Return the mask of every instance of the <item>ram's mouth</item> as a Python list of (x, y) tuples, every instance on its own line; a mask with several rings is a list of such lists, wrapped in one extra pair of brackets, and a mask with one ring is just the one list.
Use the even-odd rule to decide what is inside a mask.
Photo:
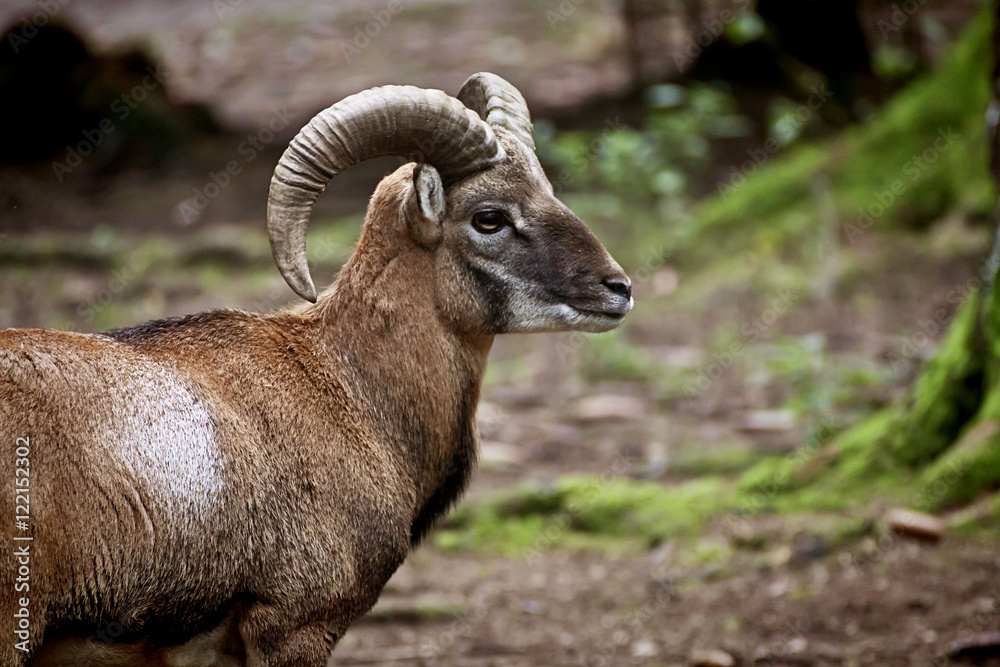
[(566, 305), (572, 314), (568, 319), (569, 328), (580, 331), (594, 333), (606, 332), (617, 328), (622, 322), (631, 305), (616, 309), (597, 309)]
[(610, 311), (589, 309), (571, 306), (575, 311), (587, 317), (593, 318), (606, 319), (614, 321), (619, 321), (623, 319), (627, 311), (616, 310)]

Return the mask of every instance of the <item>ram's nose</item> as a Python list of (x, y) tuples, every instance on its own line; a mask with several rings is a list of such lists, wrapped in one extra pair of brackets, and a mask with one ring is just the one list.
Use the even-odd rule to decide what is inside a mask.
[(614, 293), (621, 296), (627, 300), (631, 301), (632, 293), (631, 283), (627, 276), (623, 276), (621, 277), (607, 278), (602, 281), (602, 284)]
[(633, 306), (631, 281), (623, 271), (618, 271), (608, 277), (604, 278), (601, 282), (606, 291), (604, 296), (607, 312), (619, 316), (623, 316), (631, 310)]

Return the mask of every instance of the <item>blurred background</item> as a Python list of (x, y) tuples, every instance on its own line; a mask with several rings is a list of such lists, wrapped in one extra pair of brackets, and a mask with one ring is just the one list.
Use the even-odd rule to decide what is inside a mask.
[[(295, 302), (271, 260), (263, 222), (270, 174), (289, 140), (312, 115), (350, 93), (387, 82), (440, 88), (454, 95), (469, 73), (495, 71), (519, 87), (533, 112), (537, 149), (557, 193), (595, 231), (635, 280), (636, 308), (621, 330), (605, 335), (506, 336), (496, 341), (480, 410), (483, 457), (467, 499), (393, 578), (374, 611), (345, 635), (332, 665), (849, 665), (1000, 664), (999, 448), (994, 394), (1000, 319), (991, 319), (995, 189), (984, 122), (994, 69), (994, 4), (967, 0), (508, 0), (486, 3), (452, 0), (329, 1), (199, 0), (4, 0), (0, 10), (0, 231), (0, 326), (99, 330), (217, 307), (270, 311)], [(310, 229), (310, 263), (318, 284), (327, 285), (352, 249), (369, 195), (399, 160), (374, 160), (343, 174), (321, 198)]]

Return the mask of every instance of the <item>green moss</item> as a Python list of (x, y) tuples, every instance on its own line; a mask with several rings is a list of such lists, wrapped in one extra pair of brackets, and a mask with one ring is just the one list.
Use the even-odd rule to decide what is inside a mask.
[(926, 365), (904, 400), (877, 413), (844, 432), (827, 446), (806, 448), (788, 459), (762, 462), (740, 477), (738, 488), (744, 493), (767, 493), (775, 496), (770, 505), (779, 505), (786, 501), (777, 495), (799, 489), (793, 502), (812, 509), (832, 509), (846, 505), (845, 501), (863, 491), (870, 493), (875, 489), (897, 491), (909, 481), (906, 470), (923, 468), (954, 443), (963, 427), (975, 413), (982, 396), (982, 355), (976, 353), (978, 298), (969, 297), (956, 315), (938, 353)]
[(671, 459), (669, 470), (671, 474), (686, 476), (720, 475), (730, 475), (748, 470), (765, 456), (758, 448), (748, 445), (729, 445), (727, 446), (714, 446), (708, 449), (701, 446), (684, 448)]
[(676, 563), (678, 567), (686, 567), (727, 562), (733, 556), (733, 550), (729, 545), (721, 542), (703, 540), (692, 544), (689, 549), (685, 549), (678, 554)]
[(832, 458), (825, 470), (816, 470), (816, 476), (825, 475), (830, 485), (842, 488), (854, 485), (869, 483), (881, 474), (894, 469), (894, 462), (885, 443), (893, 434), (903, 416), (899, 406), (893, 406), (872, 416), (844, 433), (831, 446)]
[[(795, 474), (803, 462), (791, 456), (786, 457), (772, 457), (759, 462), (741, 475), (738, 481), (737, 488), (741, 495), (748, 498), (756, 494), (774, 494), (790, 490), (795, 487), (796, 478)], [(765, 503), (762, 499), (759, 503), (762, 507)]]
[(918, 480), (918, 491), (913, 504), (923, 510), (936, 511), (966, 504), (974, 500), (985, 491), (993, 491), (1000, 487), (1000, 440), (996, 409), (1000, 406), (1000, 391), (994, 390), (989, 400), (984, 405), (983, 414), (990, 414), (994, 416), (973, 422), (959, 441), (923, 471)]
[(703, 203), (694, 211), (697, 224), (688, 231), (690, 247), (681, 256), (698, 263), (706, 251), (717, 252), (720, 247), (735, 252), (757, 251), (773, 256), (799, 256), (813, 247), (809, 235), (814, 235), (821, 218), (817, 212), (827, 194), (850, 242), (858, 242), (871, 227), (885, 228), (900, 224), (925, 224), (951, 208), (985, 213), (993, 208), (994, 186), (987, 172), (986, 143), (982, 141), (985, 109), (989, 94), (991, 3), (984, 4), (982, 16), (975, 18), (940, 67), (902, 92), (866, 122), (828, 143), (800, 147), (774, 158), (744, 182)]
[(742, 515), (749, 516), (771, 512), (794, 514), (804, 512), (835, 512), (851, 507), (878, 492), (899, 494), (901, 481), (899, 472), (887, 450), (882, 445), (900, 418), (895, 409), (888, 409), (877, 413), (825, 444), (818, 438), (813, 438), (798, 450), (785, 457), (762, 461), (740, 476), (737, 482), (737, 496), (734, 501)]
[(836, 517), (828, 530), (820, 533), (828, 536), (828, 543), (830, 547), (837, 547), (843, 544), (854, 542), (863, 537), (871, 535), (875, 531), (876, 523), (867, 517)]
[(960, 429), (976, 411), (982, 398), (983, 359), (977, 337), (979, 310), (979, 295), (969, 296), (954, 318), (938, 351), (933, 358), (922, 370), (918, 379), (908, 393), (908, 398), (899, 409), (900, 418), (887, 434), (887, 444), (894, 460), (903, 465), (918, 466), (926, 464), (955, 441)]
[(723, 479), (707, 478), (669, 487), (657, 483), (586, 476), (561, 478), (553, 488), (547, 490), (521, 489), (490, 500), (467, 506), (455, 513), (435, 538), (439, 547), (453, 550), (496, 551), (507, 555), (524, 557), (551, 548), (584, 548), (616, 553), (642, 551), (666, 539), (693, 535), (724, 508), (729, 493)]
[(550, 516), (563, 511), (568, 501), (566, 490), (553, 487), (546, 488), (528, 488), (498, 500), (495, 506), (495, 512), (499, 518), (529, 517), (533, 515)]
[(737, 486), (740, 502), (759, 511), (833, 511), (857, 505), (859, 501), (877, 494), (887, 495), (921, 511), (937, 511), (969, 503), (983, 493), (1000, 488), (1000, 385), (982, 398), (982, 355), (976, 353), (977, 298), (969, 298), (960, 310), (938, 354), (927, 365), (906, 399), (876, 414), (847, 431), (826, 446), (796, 457), (760, 462), (741, 477)]

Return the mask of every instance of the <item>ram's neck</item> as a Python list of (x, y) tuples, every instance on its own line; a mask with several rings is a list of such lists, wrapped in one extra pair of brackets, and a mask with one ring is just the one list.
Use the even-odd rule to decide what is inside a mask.
[(359, 261), (359, 252), (345, 268), (323, 304), (328, 352), (343, 360), (356, 381), (360, 401), (388, 445), (392, 447), (414, 492), (413, 542), (418, 541), (439, 515), (446, 511), (464, 490), (476, 457), (478, 439), (475, 415), (492, 336), (472, 337), (456, 333), (443, 323), (435, 307), (431, 260), (425, 252), (417, 249), (396, 253), (379, 265), (374, 261)]

